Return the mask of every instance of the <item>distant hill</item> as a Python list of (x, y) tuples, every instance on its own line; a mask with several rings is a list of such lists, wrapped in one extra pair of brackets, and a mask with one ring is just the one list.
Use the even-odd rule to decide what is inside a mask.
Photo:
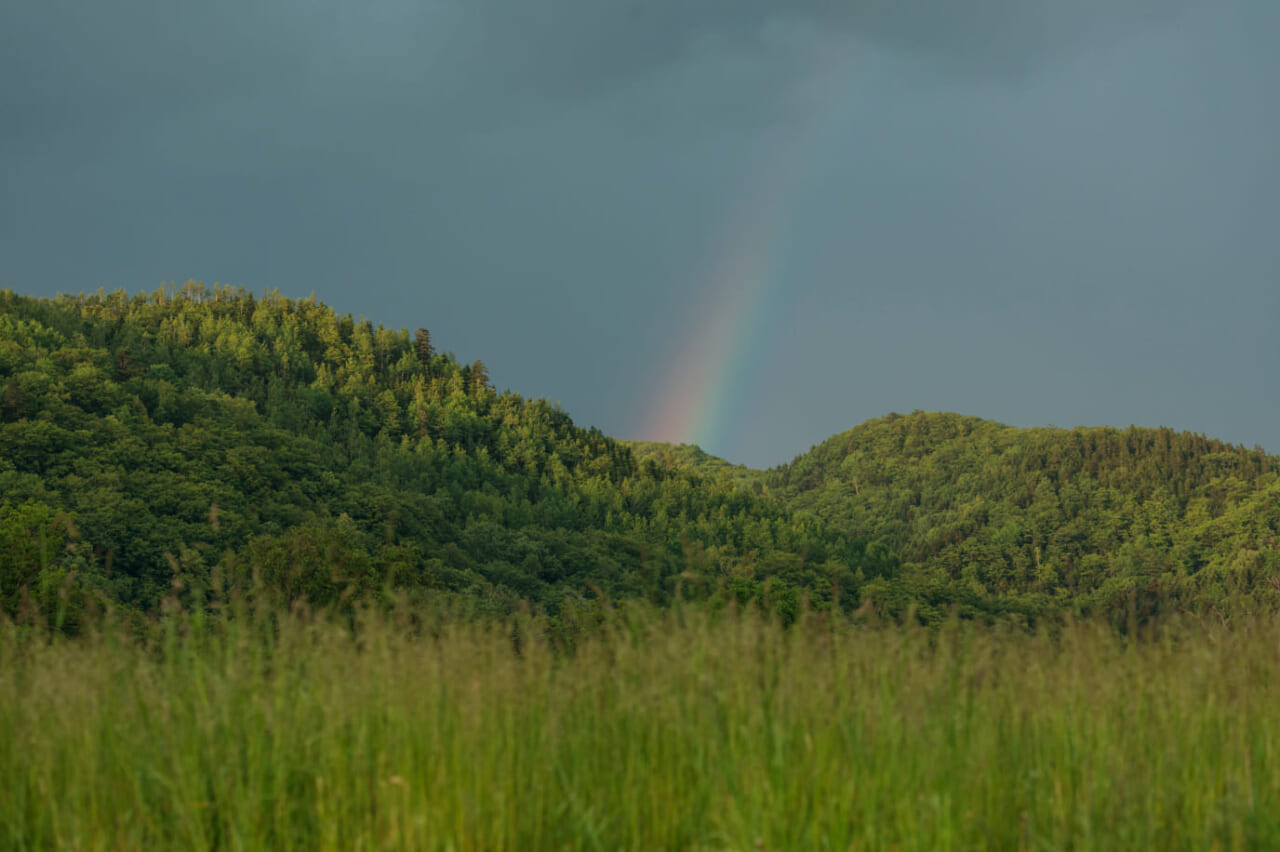
[(873, 420), (831, 438), (767, 475), (768, 487), (790, 505), (850, 534), (879, 540), (900, 554), (904, 573), (932, 583), (950, 583), (981, 597), (1049, 601), (1091, 609), (1135, 606), (1147, 610), (1195, 605), (1212, 608), (1255, 593), (1264, 579), (1280, 577), (1280, 458), (1190, 433), (1148, 428), (1021, 429), (957, 414), (916, 412)]
[(682, 444), (678, 445), (656, 442), (634, 441), (622, 441), (624, 445), (630, 448), (636, 461), (640, 464), (651, 462), (661, 471), (687, 470), (713, 482), (724, 478), (738, 485), (756, 488), (765, 481), (765, 472), (742, 465), (735, 465), (721, 458), (709, 454), (696, 445)]
[(1019, 429), (955, 414), (889, 415), (838, 435), (768, 473), (730, 464), (691, 446), (619, 441), (578, 425), (556, 406), (495, 388), (482, 361), (466, 364), (437, 349), (428, 330), (391, 329), (335, 312), (321, 303), (193, 283), (149, 294), (105, 293), (35, 299), (0, 290), (0, 615), (38, 612), (69, 629), (104, 603), (155, 613), (165, 598), (195, 607), (247, 589), (278, 604), (338, 607), (395, 593), (501, 616), (530, 605), (554, 616), (570, 634), (594, 598), (759, 603), (788, 620), (804, 606), (854, 608), (868, 602), (881, 614), (934, 621), (948, 613), (1028, 622), (1066, 609), (1133, 618), (1171, 610), (1225, 613), (1280, 605), (1280, 458), (1171, 429)]
[(388, 329), (336, 312), (321, 303), (192, 284), (135, 295), (119, 292), (35, 299), (0, 290), (0, 613), (15, 614), (34, 599), (52, 617), (73, 620), (100, 598), (148, 612), (175, 589), (189, 600), (253, 581), (281, 602), (327, 605), (397, 590), (425, 598), (450, 598), (499, 615), (529, 604), (557, 614), (589, 597), (757, 599), (794, 614), (804, 593), (821, 605), (837, 586), (854, 595), (861, 581), (894, 573), (892, 555), (875, 550), (734, 481), (661, 461), (662, 450), (641, 453), (662, 463), (639, 464), (631, 447), (575, 423), (555, 405), (495, 390), (482, 361), (464, 365), (436, 348), (428, 330)]

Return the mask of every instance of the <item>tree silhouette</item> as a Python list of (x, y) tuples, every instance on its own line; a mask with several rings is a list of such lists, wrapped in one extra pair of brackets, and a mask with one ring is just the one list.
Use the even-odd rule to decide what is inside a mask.
[(434, 353), (434, 349), (431, 342), (430, 332), (425, 328), (420, 327), (415, 331), (414, 338), (414, 343), (415, 351), (420, 362), (424, 364), (429, 363)]
[(488, 389), (490, 386), (490, 381), (486, 365), (481, 360), (477, 360), (470, 366), (469, 379), (472, 387), (478, 389)]

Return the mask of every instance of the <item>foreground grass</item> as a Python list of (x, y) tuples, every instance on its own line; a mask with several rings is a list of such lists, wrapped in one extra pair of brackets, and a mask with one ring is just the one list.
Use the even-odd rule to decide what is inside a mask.
[(558, 655), (526, 629), (514, 654), (511, 629), (458, 624), (415, 638), (392, 621), (371, 620), (353, 635), (325, 621), (283, 617), (273, 632), (260, 621), (173, 631), (155, 647), (141, 648), (116, 631), (77, 641), (34, 642), (12, 627), (0, 628), (0, 847), (16, 849), (850, 849), (1143, 849), (1280, 848), (1280, 627), (1170, 629), (1162, 638), (1130, 644), (1092, 625), (1069, 627), (1055, 638), (953, 626), (937, 634), (806, 621), (787, 631), (754, 615), (619, 614), (603, 637), (581, 643), (573, 656)]

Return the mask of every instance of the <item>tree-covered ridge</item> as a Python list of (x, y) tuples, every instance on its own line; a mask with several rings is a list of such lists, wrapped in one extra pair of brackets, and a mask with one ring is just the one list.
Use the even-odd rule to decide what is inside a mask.
[(436, 349), (427, 330), (394, 330), (338, 314), (319, 302), (191, 284), (147, 294), (103, 293), (38, 300), (0, 291), (0, 542), (18, 542), (0, 551), (0, 604), (12, 614), (32, 595), (51, 610), (101, 591), (109, 599), (149, 609), (175, 584), (203, 589), (255, 577), (286, 601), (304, 598), (319, 603), (396, 584), (421, 593), (460, 593), (500, 611), (525, 600), (551, 608), (594, 587), (612, 595), (745, 595), (791, 602), (805, 588), (819, 601), (874, 576), (893, 574), (892, 556), (832, 532), (814, 518), (795, 518), (779, 501), (684, 470), (637, 464), (631, 449), (593, 429), (580, 428), (558, 407), (493, 388), (483, 363), (463, 364)]
[(624, 445), (630, 448), (637, 462), (641, 464), (651, 463), (663, 471), (685, 470), (693, 472), (705, 479), (717, 480), (725, 478), (737, 484), (758, 489), (764, 480), (765, 473), (740, 464), (734, 464), (706, 452), (696, 445), (686, 444), (674, 445), (660, 442), (638, 441), (622, 441)]
[(1276, 593), (1269, 580), (1280, 575), (1280, 457), (1171, 429), (1128, 428), (1020, 429), (957, 414), (917, 413), (871, 421), (832, 438), (769, 474), (769, 486), (796, 507), (852, 534), (883, 541), (902, 556), (904, 572), (927, 584), (948, 584), (952, 589), (979, 596), (1103, 609), (1128, 605), (1149, 611), (1169, 606), (1215, 607), (1243, 597), (1271, 599)]
[(225, 586), (264, 588), (279, 601), (327, 604), (396, 587), (418, 596), (449, 596), (498, 613), (528, 602), (554, 613), (587, 595), (756, 600), (793, 615), (805, 594), (816, 604), (873, 602), (881, 612), (900, 613), (915, 605), (926, 621), (950, 610), (1029, 617), (1062, 607), (1105, 612), (1276, 606), (1280, 569), (1280, 459), (1199, 436), (1162, 429), (1019, 429), (950, 414), (894, 415), (864, 424), (767, 473), (729, 464), (694, 447), (614, 441), (545, 402), (494, 390), (483, 362), (465, 364), (436, 349), (427, 330), (393, 330), (336, 313), (321, 303), (192, 284), (149, 294), (101, 293), (42, 300), (0, 291), (0, 611), (13, 614), (33, 606), (71, 623), (96, 597), (150, 610), (174, 587), (214, 594)]

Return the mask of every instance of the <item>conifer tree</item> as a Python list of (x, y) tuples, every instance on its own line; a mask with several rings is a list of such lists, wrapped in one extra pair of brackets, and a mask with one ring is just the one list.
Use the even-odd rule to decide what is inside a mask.
[(469, 377), (470, 386), (475, 389), (480, 390), (489, 388), (489, 377), (486, 365), (481, 360), (477, 360), (470, 366)]
[(430, 332), (425, 328), (420, 327), (415, 331), (414, 338), (414, 347), (419, 360), (424, 364), (428, 364), (434, 354), (434, 349), (431, 342)]

